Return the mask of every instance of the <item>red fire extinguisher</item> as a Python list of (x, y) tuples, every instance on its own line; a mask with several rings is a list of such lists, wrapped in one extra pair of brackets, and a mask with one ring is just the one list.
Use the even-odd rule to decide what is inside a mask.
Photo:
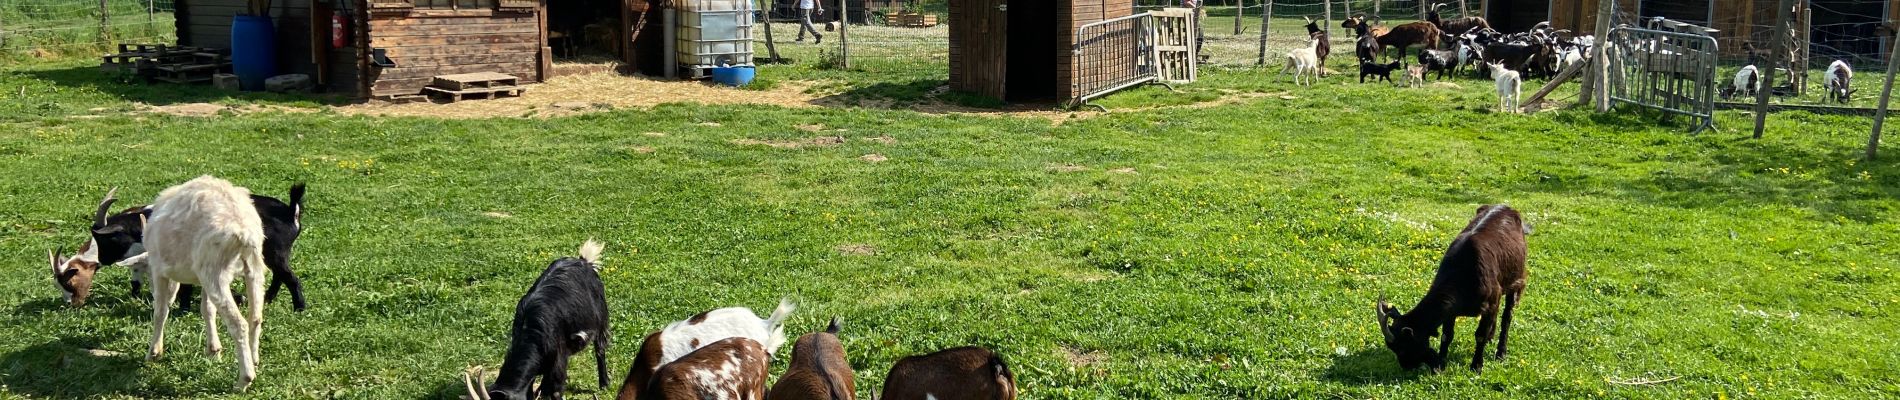
[(333, 48), (341, 48), (349, 46), (349, 33), (352, 26), (350, 17), (346, 10), (339, 9), (335, 11), (331, 20), (331, 36)]

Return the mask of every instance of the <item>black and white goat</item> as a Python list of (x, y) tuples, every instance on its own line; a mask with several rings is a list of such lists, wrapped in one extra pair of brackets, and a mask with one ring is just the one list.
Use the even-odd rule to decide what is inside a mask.
[(1443, 79), (1452, 72), (1459, 64), (1457, 52), (1453, 50), (1446, 50), (1424, 49), (1419, 53), (1418, 58), (1419, 63), (1426, 67), (1426, 71), (1431, 72), (1436, 72), (1439, 79)]
[(1847, 63), (1841, 60), (1834, 60), (1826, 70), (1824, 77), (1824, 87), (1826, 91), (1826, 100), (1832, 100), (1844, 104), (1848, 102), (1850, 96), (1858, 89), (1851, 88), (1852, 68)]
[(960, 347), (920, 356), (913, 356), (900, 359), (887, 374), (880, 399), (885, 400), (1014, 400), (1017, 396), (1016, 382), (1013, 374), (1000, 355), (982, 347)]
[[(79, 252), (67, 257), (57, 250), (51, 255), (54, 280), (68, 304), (75, 307), (82, 306), (90, 296), (94, 277), (102, 267), (121, 263), (127, 259), (144, 253), (143, 238), (144, 225), (142, 217), (149, 218), (152, 212), (151, 206), (135, 206), (108, 216), (111, 205), (117, 201), (115, 188), (111, 189), (95, 210), (88, 240), (80, 246)], [(288, 204), (273, 197), (250, 194), (251, 202), (262, 220), (265, 235), (264, 250), (265, 263), (271, 271), (270, 286), (265, 296), (267, 302), (274, 301), (281, 288), (289, 287), (295, 310), (301, 312), (307, 306), (300, 280), (291, 269), (289, 262), (295, 242), (302, 232), (301, 219), (306, 185), (301, 182), (291, 185)], [(143, 265), (131, 264), (131, 292), (136, 296), (143, 292), (142, 285), (148, 273)], [(178, 295), (180, 308), (190, 308), (191, 286), (181, 286)]]
[(1722, 93), (1722, 97), (1726, 99), (1736, 96), (1754, 96), (1761, 88), (1761, 78), (1757, 67), (1753, 65), (1747, 65), (1738, 70), (1732, 81), (1732, 86), (1723, 88)]
[[(1441, 260), (1431, 287), (1417, 304), (1409, 312), (1401, 313), (1381, 297), (1375, 309), (1386, 346), (1394, 352), (1401, 366), (1407, 370), (1427, 365), (1436, 370), (1443, 370), (1454, 332), (1455, 318), (1475, 316), (1481, 318), (1475, 334), (1477, 344), (1469, 369), (1481, 372), (1486, 345), (1495, 331), (1499, 332), (1496, 359), (1505, 358), (1513, 310), (1526, 284), (1526, 235), (1532, 230), (1518, 212), (1505, 205), (1486, 205), (1478, 208), (1475, 216), (1452, 242)], [(1431, 348), (1429, 340), (1443, 333), (1437, 352)], [(1502, 330), (1495, 329), (1502, 299)]]
[[(245, 390), (257, 376), (256, 365), (259, 359), (263, 316), (264, 255), (264, 228), (260, 217), (251, 203), (248, 190), (212, 176), (203, 176), (162, 191), (155, 201), (149, 222), (143, 225), (146, 253), (135, 257), (148, 264), (154, 299), (153, 324), (148, 360), (159, 358), (164, 353), (164, 330), (176, 292), (181, 284), (194, 284), (205, 289), (202, 314), (206, 327), (207, 352), (214, 358), (222, 351), (216, 328), (217, 320), (222, 319), (238, 347), (238, 374), (236, 390)], [(241, 275), (246, 286), (249, 317), (245, 316), (232, 296), (231, 283)]]
[[(607, 388), (609, 374), (606, 359), (611, 333), (603, 285), (598, 274), (603, 246), (591, 239), (580, 245), (578, 258), (561, 258), (551, 263), (518, 302), (511, 330), (511, 343), (492, 389), (474, 383), (485, 379), (479, 367), (464, 375), (472, 400), (506, 399), (523, 400), (537, 397), (560, 399), (566, 388), (569, 358), (592, 344), (597, 366), (598, 385)], [(538, 388), (534, 385), (538, 376), (541, 382)]]

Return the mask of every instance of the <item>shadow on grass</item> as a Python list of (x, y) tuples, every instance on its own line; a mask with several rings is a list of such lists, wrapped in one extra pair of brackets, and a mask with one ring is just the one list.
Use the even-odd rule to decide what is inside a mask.
[(29, 398), (90, 399), (113, 395), (132, 395), (146, 398), (179, 392), (174, 388), (157, 389), (140, 387), (145, 380), (139, 377), (144, 355), (96, 351), (102, 344), (95, 338), (64, 338), (17, 350), (0, 356), (0, 368), (5, 368), (5, 373), (0, 373), (0, 384), (4, 384), (9, 392), (24, 395)]
[(1056, 109), (1058, 105), (1054, 100), (1011, 103), (991, 97), (969, 92), (950, 90), (946, 81), (938, 79), (918, 79), (905, 82), (881, 82), (853, 87), (840, 93), (812, 100), (811, 104), (828, 107), (859, 107), (905, 109), (928, 113), (962, 112), (966, 113), (1044, 111)]
[(148, 83), (142, 78), (102, 71), (95, 67), (82, 66), (69, 68), (22, 71), (21, 75), (48, 82), (61, 87), (82, 87), (95, 89), (128, 100), (154, 105), (215, 102), (230, 99), (279, 103), (306, 102), (328, 105), (350, 104), (355, 101), (348, 96), (339, 94), (284, 94), (264, 92), (240, 92), (217, 89), (207, 84), (187, 85), (158, 82)]
[(1399, 367), (1396, 359), (1389, 350), (1382, 347), (1368, 347), (1350, 355), (1333, 357), (1333, 365), (1320, 375), (1322, 379), (1340, 384), (1359, 385), (1401, 383), (1417, 380), (1425, 370), (1404, 370)]

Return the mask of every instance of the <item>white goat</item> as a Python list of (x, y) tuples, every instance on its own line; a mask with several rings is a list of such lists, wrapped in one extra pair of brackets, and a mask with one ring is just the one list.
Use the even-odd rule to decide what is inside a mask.
[(1761, 88), (1760, 76), (1757, 67), (1753, 65), (1747, 65), (1740, 69), (1733, 78), (1733, 92), (1740, 95), (1747, 96), (1754, 96)]
[(1518, 99), (1521, 92), (1521, 80), (1518, 72), (1507, 69), (1502, 63), (1487, 63), (1495, 80), (1496, 89), (1499, 99), (1499, 111), (1510, 113), (1517, 113), (1519, 108)]
[(743, 307), (722, 308), (695, 315), (687, 320), (674, 322), (661, 331), (662, 352), (661, 365), (671, 362), (699, 348), (725, 338), (742, 337), (758, 341), (769, 356), (786, 342), (782, 324), (796, 306), (787, 299), (783, 299), (768, 319), (761, 319), (750, 309)]
[(1305, 82), (1304, 85), (1309, 85), (1318, 79), (1320, 67), (1317, 54), (1317, 48), (1320, 43), (1319, 39), (1315, 39), (1307, 47), (1292, 50), (1288, 54), (1288, 62), (1282, 73), (1293, 71), (1296, 85), (1302, 85), (1301, 76), (1309, 73), (1312, 75), (1312, 79)]
[[(154, 299), (153, 324), (148, 360), (159, 358), (164, 353), (164, 330), (174, 298), (181, 283), (200, 287), (204, 293), (202, 315), (205, 322), (207, 353), (216, 359), (222, 350), (216, 327), (218, 318), (222, 318), (238, 349), (238, 379), (234, 389), (242, 391), (255, 379), (262, 331), (265, 273), (262, 251), (264, 236), (261, 219), (252, 203), (248, 189), (234, 186), (230, 182), (210, 176), (203, 176), (162, 191), (154, 202), (154, 211), (144, 230), (145, 253), (132, 262), (148, 262)], [(243, 315), (231, 292), (231, 283), (241, 274), (246, 285), (250, 317)]]

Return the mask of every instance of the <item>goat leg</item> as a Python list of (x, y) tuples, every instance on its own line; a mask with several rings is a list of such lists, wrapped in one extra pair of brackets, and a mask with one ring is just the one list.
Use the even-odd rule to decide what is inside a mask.
[(544, 376), (538, 389), (542, 399), (563, 400), (568, 376), (568, 357), (564, 356), (555, 356), (553, 364)]
[(162, 356), (164, 349), (164, 329), (170, 314), (171, 303), (179, 287), (177, 282), (153, 274), (153, 284), (154, 307), (153, 316), (153, 333), (149, 343), (147, 361), (152, 361)]
[(1452, 343), (1455, 332), (1456, 317), (1449, 317), (1442, 326), (1441, 341), (1437, 354), (1433, 361), (1433, 371), (1442, 371), (1447, 363), (1449, 355), (1449, 350)]
[(1488, 343), (1494, 336), (1497, 326), (1497, 311), (1494, 304), (1491, 309), (1486, 311), (1480, 318), (1479, 325), (1475, 334), (1475, 348), (1470, 365), (1470, 369), (1474, 372), (1481, 373), (1483, 368), (1483, 364), (1485, 349)]
[(1501, 361), (1505, 359), (1507, 351), (1508, 339), (1508, 333), (1510, 329), (1512, 320), (1512, 313), (1521, 293), (1512, 293), (1505, 296), (1506, 304), (1502, 316), (1502, 323), (1498, 337), (1498, 347), (1494, 358)]

